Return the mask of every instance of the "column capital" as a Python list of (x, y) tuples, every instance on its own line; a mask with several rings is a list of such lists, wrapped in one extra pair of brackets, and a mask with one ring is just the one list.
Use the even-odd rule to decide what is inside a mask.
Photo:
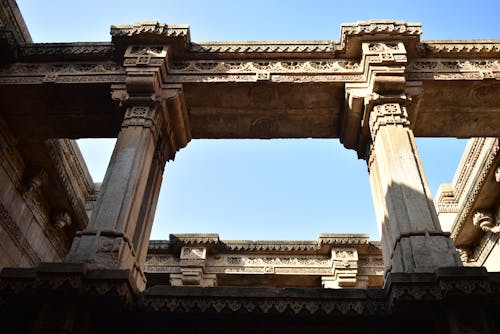
[(380, 127), (389, 125), (393, 126), (404, 127), (409, 127), (408, 115), (407, 110), (405, 106), (398, 103), (386, 103), (382, 104), (375, 105), (370, 113), (369, 120), (369, 127), (372, 139), (372, 141), (375, 140), (378, 131)]
[(346, 109), (344, 114), (340, 137), (342, 142), (346, 148), (356, 149), (359, 158), (367, 158), (366, 153), (367, 146), (372, 141), (373, 127), (370, 120), (379, 119), (371, 116), (375, 108), (379, 113), (383, 108), (375, 106), (389, 104), (398, 104), (405, 107), (406, 117), (410, 125), (412, 119), (409, 115), (411, 110), (407, 108), (414, 95), (422, 92), (415, 88), (422, 87), (414, 82), (406, 82), (405, 69), (408, 61), (407, 54), (408, 41), (401, 37), (401, 39), (387, 40), (384, 36), (375, 34), (368, 39), (359, 41), (359, 46), (362, 56), (361, 63), (366, 81), (359, 83), (346, 83), (345, 88)]

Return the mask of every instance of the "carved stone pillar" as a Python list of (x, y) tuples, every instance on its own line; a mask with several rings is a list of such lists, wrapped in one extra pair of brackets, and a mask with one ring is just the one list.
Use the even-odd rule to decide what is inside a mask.
[(461, 262), (451, 239), (448, 234), (442, 232), (416, 145), (413, 133), (409, 126), (408, 116), (406, 107), (401, 102), (388, 102), (374, 105), (369, 115), (369, 126), (372, 143), (367, 154), (371, 185), (375, 204), (377, 220), (382, 237), (384, 260), (387, 269), (393, 272), (432, 272), (441, 267), (460, 266)]
[(172, 158), (176, 150), (186, 144), (188, 139), (181, 145), (176, 141), (169, 104), (167, 100), (169, 96), (166, 92), (165, 81), (168, 50), (166, 46), (131, 46), (126, 50), (124, 64), (127, 71), (127, 77), (125, 87), (116, 86), (113, 93), (114, 97), (120, 99), (122, 104), (126, 109), (120, 132), (94, 209), (87, 229), (78, 233), (73, 242), (70, 253), (65, 262), (84, 262), (95, 268), (118, 269), (127, 269), (131, 271), (134, 282), (139, 290), (144, 288), (146, 282), (143, 271), (144, 260), (161, 183), (163, 170), (166, 160)]
[(398, 272), (434, 272), (438, 267), (460, 266), (461, 262), (448, 233), (442, 232), (416, 145), (414, 136), (411, 126), (417, 115), (422, 88), (421, 81), (407, 81), (405, 73), (409, 52), (415, 55), (419, 32), (417, 28), (414, 34), (409, 30), (394, 31), (395, 39), (390, 39), (382, 34), (367, 34), (351, 41), (352, 46), (351, 51), (360, 55), (366, 81), (361, 83), (353, 83), (346, 85), (346, 107), (341, 135), (341, 139), (346, 147), (356, 149), (359, 157), (367, 160), (377, 222), (381, 234), (384, 263), (387, 271)]

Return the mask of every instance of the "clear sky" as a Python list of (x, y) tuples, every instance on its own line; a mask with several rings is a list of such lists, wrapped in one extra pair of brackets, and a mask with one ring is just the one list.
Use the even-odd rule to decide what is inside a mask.
[[(167, 239), (169, 233), (218, 232), (223, 239), (316, 239), (319, 233), (369, 233), (372, 239), (378, 239), (365, 161), (357, 160), (354, 151), (345, 150), (337, 140), (194, 140), (177, 154), (175, 161), (167, 164), (151, 239)], [(19, 0), (18, 3), (35, 42), (110, 41), (109, 28), (111, 24), (132, 23), (145, 20), (190, 24), (192, 41), (230, 40), (339, 40), (340, 25), (345, 22), (386, 18), (423, 23), (423, 39), (484, 39), (500, 37), (499, 19), (500, 1), (283, 1), (274, 0), (233, 1), (117, 1)], [(440, 183), (450, 183), (465, 145), (465, 140), (447, 139), (419, 139), (417, 142), (434, 195)], [(102, 180), (113, 146), (113, 139), (78, 141), (95, 182)]]

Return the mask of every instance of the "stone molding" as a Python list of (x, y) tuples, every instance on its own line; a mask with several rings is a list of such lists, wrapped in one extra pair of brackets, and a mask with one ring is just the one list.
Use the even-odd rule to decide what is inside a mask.
[(447, 57), (451, 56), (453, 57), (458, 55), (465, 56), (488, 55), (492, 57), (498, 57), (500, 53), (500, 40), (476, 40), (472, 41), (460, 40), (427, 40), (429, 41), (424, 41), (420, 44), (420, 48), (429, 56)]
[(110, 33), (112, 37), (116, 37), (123, 36), (130, 37), (150, 34), (155, 35), (167, 37), (182, 37), (186, 39), (186, 43), (190, 42), (189, 35), (190, 37), (189, 29), (189, 25), (179, 24), (167, 24), (156, 21), (142, 21), (144, 22), (133, 23), (135, 24), (112, 25), (111, 28)]
[(26, 238), (18, 225), (11, 216), (7, 210), (1, 202), (0, 205), (0, 222), (4, 231), (11, 237), (14, 242), (18, 247), (20, 251), (26, 255), (26, 258), (32, 266), (38, 265), (41, 261), (41, 259), (36, 251), (32, 247), (30, 242)]
[(378, 131), (380, 127), (389, 125), (393, 126), (409, 128), (408, 114), (405, 106), (403, 106), (398, 103), (384, 103), (386, 104), (375, 105), (372, 110), (369, 117), (369, 123), (372, 140), (374, 141), (376, 137)]
[(59, 178), (64, 188), (74, 214), (75, 220), (79, 228), (85, 228), (88, 223), (88, 217), (86, 211), (86, 204), (94, 190), (94, 184), (76, 142), (68, 139), (50, 139), (45, 142)]
[(258, 55), (275, 54), (283, 55), (292, 54), (318, 54), (333, 55), (336, 49), (335, 43), (331, 41), (257, 41), (253, 42), (245, 41), (237, 41), (233, 42), (213, 42), (191, 43), (189, 50), (193, 55), (198, 54), (218, 54), (222, 55), (227, 54), (235, 55), (239, 54), (248, 56), (249, 53), (260, 54)]
[(66, 61), (70, 59), (74, 60), (83, 59), (87, 60), (94, 59), (109, 59), (114, 57), (116, 50), (114, 44), (107, 42), (79, 42), (75, 43), (33, 43), (24, 45), (20, 47), (18, 53), (20, 60), (25, 61), (33, 60), (34, 61), (46, 60), (51, 61), (58, 60), (62, 60)]
[(17, 39), (23, 43), (31, 43), (32, 41), (30, 34), (23, 18), (15, 1), (16, 0), (0, 0), (0, 29), (8, 29), (14, 31)]
[(453, 181), (445, 196), (442, 191), (437, 194), (437, 203), (438, 213), (443, 212), (442, 209), (452, 207), (458, 207), (457, 215), (451, 229), (451, 236), (455, 241), (462, 232), (466, 224), (472, 219), (472, 215), (478, 198), (492, 168), (496, 167), (495, 161), (500, 150), (499, 140), (496, 138), (475, 138), (469, 142), (463, 155), (454, 177)]
[[(146, 258), (145, 272), (151, 274), (170, 274), (170, 285), (216, 286), (218, 277), (234, 275), (247, 275), (248, 277), (257, 275), (274, 275), (278, 279), (279, 275), (298, 275), (319, 276), (325, 288), (360, 287), (376, 286), (382, 283), (384, 268), (380, 248), (368, 242), (368, 237), (364, 235), (322, 235), (317, 242), (309, 241), (220, 241), (217, 234), (197, 235), (182, 234), (184, 235), (171, 235), (170, 241), (152, 241)], [(363, 261), (362, 269), (358, 264), (359, 260)]]
[(370, 241), (368, 234), (320, 234), (317, 241), (301, 240), (286, 241), (270, 240), (253, 241), (247, 240), (220, 240), (218, 234), (213, 233), (207, 234), (170, 234), (168, 241), (164, 240), (150, 240), (149, 247), (150, 251), (161, 250), (175, 250), (182, 246), (197, 245), (203, 245), (212, 249), (222, 251), (236, 251), (257, 252), (261, 251), (294, 252), (305, 252), (307, 251), (316, 253), (321, 250), (325, 254), (329, 253), (332, 246), (341, 245), (371, 245), (378, 248), (378, 243)]
[(422, 28), (420, 23), (410, 23), (401, 21), (387, 20), (372, 20), (368, 21), (359, 21), (355, 23), (342, 24), (341, 31), (341, 35), (340, 48), (343, 54), (351, 58), (362, 56), (363, 53), (361, 44), (372, 41), (382, 41), (395, 40), (403, 42), (409, 54), (416, 54), (420, 40)]

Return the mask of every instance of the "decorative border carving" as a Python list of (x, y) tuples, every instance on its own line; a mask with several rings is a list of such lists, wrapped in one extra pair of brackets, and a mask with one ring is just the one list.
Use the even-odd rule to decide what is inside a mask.
[(416, 80), (472, 80), (495, 79), (500, 79), (500, 62), (495, 59), (436, 59), (432, 60), (422, 59), (415, 59), (408, 63), (405, 71), (407, 79)]
[(88, 43), (82, 42), (76, 43), (34, 43), (25, 45), (19, 48), (19, 54), (20, 58), (57, 58), (64, 57), (65, 59), (85, 56), (86, 57), (92, 56), (105, 57), (112, 57), (115, 51), (115, 46), (111, 43), (106, 42), (100, 43), (90, 42)]
[(6, 208), (0, 202), (0, 222), (2, 225), (5, 232), (10, 236), (21, 252), (25, 254), (31, 265), (33, 266), (41, 262), (41, 258), (39, 257), (37, 253), (32, 247), (30, 242), (26, 239), (21, 230), (17, 224), (10, 215)]
[(482, 140), (478, 138), (469, 152), (475, 159), (470, 161), (471, 168), (465, 168), (461, 170), (456, 182), (454, 180), (453, 184), (465, 184), (462, 180), (466, 180), (468, 182), (473, 182), (470, 178), (481, 152), (483, 151), (483, 145), (485, 145), (489, 142), (488, 154), (481, 167), (480, 172), (474, 179), (474, 184), (468, 193), (464, 195), (465, 185), (462, 188), (457, 186), (458, 190), (455, 195), (459, 202), (461, 202), (461, 198), (464, 198), (464, 202), (455, 222), (452, 227), (451, 234), (452, 239), (456, 239), (462, 230), (479, 195), (481, 189), (500, 150), (500, 146), (499, 139), (495, 138), (486, 138)]
[(310, 42), (304, 41), (297, 42), (289, 41), (279, 41), (265, 42), (267, 41), (251, 42), (242, 41), (240, 42), (218, 42), (196, 43), (191, 43), (190, 52), (195, 53), (240, 53), (244, 54), (251, 53), (276, 53), (280, 54), (287, 53), (331, 53), (332, 55), (335, 50), (335, 44), (331, 41), (314, 41)]
[(318, 313), (329, 315), (344, 316), (354, 316), (385, 315), (389, 314), (389, 310), (386, 304), (383, 300), (373, 300), (367, 299), (354, 301), (352, 300), (318, 299), (314, 298), (278, 298), (218, 297), (198, 297), (192, 296), (188, 299), (176, 296), (168, 296), (168, 298), (156, 298), (153, 296), (147, 296), (142, 302), (141, 307), (149, 311), (164, 312), (187, 313), (203, 313), (207, 312), (224, 313), (246, 313), (261, 312), (265, 314), (307, 314), (312, 315)]
[(420, 48), (424, 51), (434, 54), (442, 55), (443, 54), (449, 54), (486, 53), (496, 53), (500, 52), (500, 42), (496, 41), (485, 40), (479, 41), (424, 41), (420, 44)]
[(48, 148), (49, 155), (54, 164), (56, 170), (60, 180), (64, 187), (65, 191), (70, 203), (79, 227), (84, 228), (87, 226), (88, 220), (85, 204), (87, 199), (93, 191), (93, 183), (88, 171), (84, 170), (85, 163), (83, 159), (79, 159), (80, 153), (77, 153), (74, 146), (77, 143), (72, 143), (72, 141), (67, 139), (54, 139), (46, 141), (46, 145)]
[(276, 61), (277, 60), (244, 61), (237, 61), (203, 60), (186, 61), (174, 62), (171, 66), (169, 73), (174, 74), (205, 73), (216, 74), (247, 73), (267, 72), (270, 73), (335, 73), (363, 73), (359, 63), (351, 60), (344, 60), (316, 59), (312, 60)]
[(127, 36), (129, 37), (146, 34), (150, 34), (168, 37), (175, 37), (179, 36), (184, 37), (189, 37), (189, 25), (179, 24), (167, 24), (156, 21), (142, 21), (144, 22), (133, 23), (135, 24), (112, 25), (110, 32), (111, 36)]
[(125, 81), (125, 70), (122, 65), (111, 61), (104, 62), (66, 63), (16, 63), (6, 68), (0, 70), (0, 84), (31, 84), (54, 83), (91, 83), (108, 82), (112, 83)]
[(401, 21), (385, 20), (371, 20), (369, 21), (360, 21), (353, 23), (342, 24), (341, 29), (341, 48), (345, 50), (349, 38), (365, 35), (373, 35), (380, 34), (396, 36), (404, 36), (419, 37), (423, 31), (420, 23), (410, 23)]

